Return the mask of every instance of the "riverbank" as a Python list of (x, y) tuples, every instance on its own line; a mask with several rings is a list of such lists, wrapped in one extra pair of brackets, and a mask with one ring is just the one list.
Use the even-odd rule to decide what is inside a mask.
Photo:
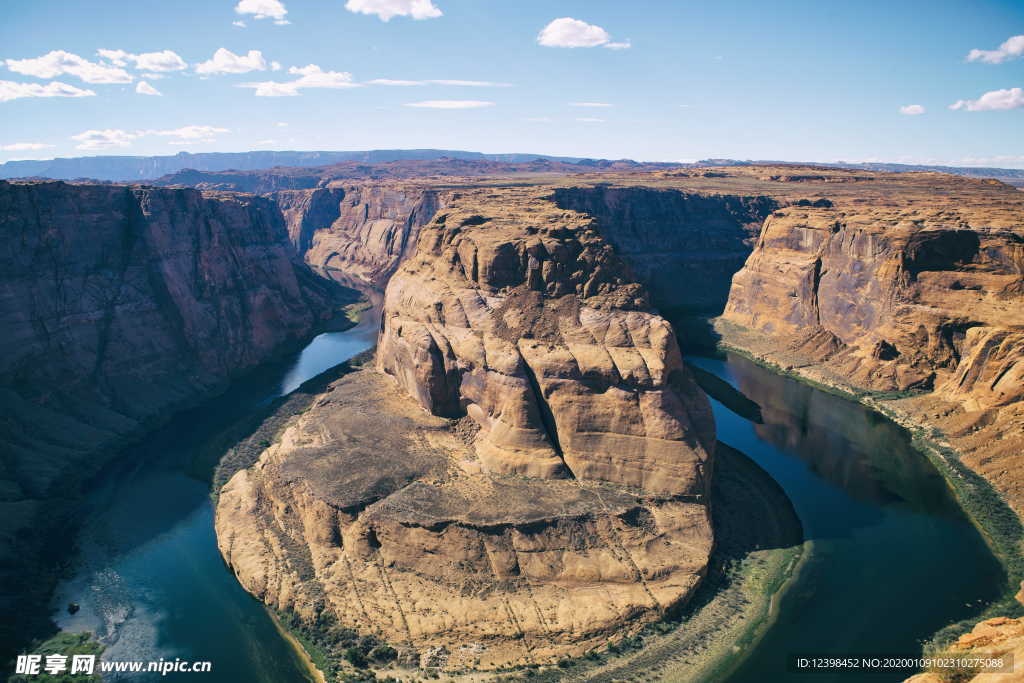
[[(923, 647), (926, 652), (942, 652), (950, 643), (969, 631), (978, 621), (997, 616), (1018, 617), (1024, 615), (1024, 608), (1015, 598), (1024, 577), (1024, 553), (1020, 550), (1024, 539), (1024, 529), (1018, 516), (991, 482), (964, 463), (961, 454), (937, 425), (926, 419), (920, 403), (929, 399), (923, 392), (890, 393), (869, 391), (856, 386), (837, 375), (824, 371), (814, 363), (768, 340), (764, 335), (716, 318), (705, 323), (690, 322), (686, 329), (697, 333), (703, 346), (734, 353), (776, 373), (861, 404), (904, 428), (911, 435), (914, 448), (929, 460), (942, 477), (966, 516), (977, 529), (1006, 573), (1006, 582), (1001, 588), (1001, 596), (978, 616), (952, 623), (933, 634)], [(934, 406), (926, 405), (926, 409), (935, 410)]]
[[(63, 476), (59, 489), (36, 501), (34, 507), (21, 507), (19, 514), (32, 517), (25, 525), (33, 530), (32, 536), (21, 540), (34, 547), (25, 549), (15, 558), (0, 558), (9, 567), (3, 583), (18, 589), (10, 591), (11, 602), (21, 606), (8, 610), (6, 603), (0, 602), (0, 619), (0, 632), (4, 636), (0, 645), (0, 663), (13, 665), (13, 657), (33, 643), (40, 643), (61, 635), (50, 605), (56, 588), (72, 572), (84, 501), (111, 468), (116, 468), (121, 460), (138, 457), (134, 450), (149, 437), (187, 414), (200, 413), (229, 394), (232, 387), (253, 383), (282, 369), (296, 353), (321, 333), (343, 331), (356, 326), (359, 313), (368, 307), (365, 297), (354, 300), (347, 295), (335, 316), (318, 324), (306, 338), (285, 344), (259, 366), (240, 372), (198, 396), (182, 400), (169, 409), (141, 422), (136, 429), (116, 437), (99, 449), (81, 466)], [(196, 458), (192, 468), (194, 476), (209, 478), (213, 465), (209, 458)], [(74, 544), (44, 544), (38, 539), (65, 538), (75, 539)], [(12, 524), (21, 522), (19, 515), (12, 515), (7, 521)]]

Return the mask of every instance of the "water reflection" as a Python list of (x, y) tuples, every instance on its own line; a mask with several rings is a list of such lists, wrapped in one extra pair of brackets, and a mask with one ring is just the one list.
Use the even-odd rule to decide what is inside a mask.
[(952, 504), (948, 489), (940, 474), (913, 448), (905, 430), (895, 423), (844, 398), (814, 389), (808, 385), (793, 381), (780, 382), (778, 376), (768, 373), (744, 357), (731, 357), (728, 366), (736, 386), (742, 393), (762, 406), (764, 423), (755, 427), (758, 436), (765, 441), (800, 458), (814, 474), (838, 487), (855, 500), (882, 505), (903, 503), (908, 510), (928, 514), (963, 516), (958, 507)]
[(724, 360), (691, 357), (690, 362), (722, 378), (760, 405), (764, 424), (752, 423), (713, 400), (719, 439), (749, 455), (782, 485), (801, 519), (808, 542), (807, 560), (793, 587), (780, 601), (778, 619), (730, 681), (899, 681), (914, 673), (821, 675), (793, 674), (787, 670), (787, 656), (806, 653), (919, 655), (921, 642), (949, 623), (979, 614), (984, 605), (997, 597), (1006, 577), (979, 535), (960, 510), (941, 477), (924, 457), (912, 449), (907, 432), (862, 406), (770, 372), (741, 357), (731, 355)]

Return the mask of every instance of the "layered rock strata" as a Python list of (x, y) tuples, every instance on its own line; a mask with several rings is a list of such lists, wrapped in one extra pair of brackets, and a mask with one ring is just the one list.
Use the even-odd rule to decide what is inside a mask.
[(1016, 191), (965, 179), (957, 181), (962, 196), (938, 194), (926, 199), (892, 197), (893, 206), (863, 207), (839, 201), (831, 208), (788, 207), (775, 212), (765, 224), (753, 254), (735, 278), (723, 321), (740, 327), (719, 326), (728, 340), (786, 365), (815, 380), (875, 392), (915, 393), (919, 396), (889, 403), (913, 424), (942, 429), (968, 465), (991, 480), (1019, 513), (1024, 511), (1024, 484), (1017, 475), (1024, 460), (1024, 201)]
[(646, 292), (585, 215), (557, 208), (538, 189), (463, 190), (422, 230), (416, 253), (400, 267), (387, 288), (376, 370), (363, 370), (339, 379), (309, 413), (294, 421), (254, 467), (237, 473), (222, 490), (217, 509), (218, 540), (225, 558), (247, 590), (276, 607), (374, 634), (449, 668), (490, 668), (575, 655), (633, 630), (689, 597), (704, 571), (713, 540), (706, 505), (715, 432), (707, 400), (684, 368), (671, 327), (649, 309)]
[(275, 192), (269, 196), (281, 207), (293, 245), (308, 264), (319, 271), (348, 284), (382, 290), (400, 262), (414, 252), (420, 228), (432, 218), (443, 202), (444, 193), (423, 185), (387, 183), (339, 184), (316, 189)]
[(577, 211), (595, 217), (600, 233), (614, 246), (617, 253), (628, 262), (651, 293), (653, 302), (661, 311), (720, 314), (727, 300), (732, 276), (743, 266), (755, 243), (763, 221), (778, 205), (776, 199), (763, 195), (707, 195), (673, 188), (597, 186), (557, 188), (552, 198), (560, 207)]
[(0, 182), (0, 318), (4, 332), (0, 339), (0, 532), (0, 563), (4, 568), (4, 595), (11, 599), (17, 572), (31, 566), (32, 547), (48, 528), (40, 521), (75, 495), (75, 486), (113, 454), (117, 443), (182, 405), (224, 386), (229, 379), (299, 341), (338, 307), (336, 287), (319, 278), (293, 256), (279, 212), (270, 200), (244, 196), (203, 194), (198, 191), (69, 184)]

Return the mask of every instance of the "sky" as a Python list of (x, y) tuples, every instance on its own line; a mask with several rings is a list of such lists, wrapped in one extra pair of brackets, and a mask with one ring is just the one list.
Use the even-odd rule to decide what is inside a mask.
[(1024, 0), (899, 0), (844, 2), (828, 0), (514, 0), (4, 0), (0, 13), (0, 161), (94, 155), (150, 155), (213, 151), (435, 148), (665, 161), (692, 161), (707, 158), (923, 163), (1024, 167)]

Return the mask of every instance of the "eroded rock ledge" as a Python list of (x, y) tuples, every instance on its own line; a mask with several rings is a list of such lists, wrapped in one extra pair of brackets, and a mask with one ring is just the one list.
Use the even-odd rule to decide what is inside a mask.
[(254, 467), (237, 473), (222, 490), (216, 511), (219, 548), (247, 590), (273, 606), (373, 634), (451, 668), (493, 668), (575, 655), (639, 627), (690, 596), (704, 572), (713, 540), (706, 506), (715, 431), (707, 400), (684, 368), (671, 327), (649, 309), (645, 291), (584, 215), (558, 208), (537, 188), (489, 188), (455, 193), (449, 206), (421, 231), (417, 253), (398, 270), (387, 289), (376, 370), (362, 370), (337, 380), (309, 412), (291, 424)]

